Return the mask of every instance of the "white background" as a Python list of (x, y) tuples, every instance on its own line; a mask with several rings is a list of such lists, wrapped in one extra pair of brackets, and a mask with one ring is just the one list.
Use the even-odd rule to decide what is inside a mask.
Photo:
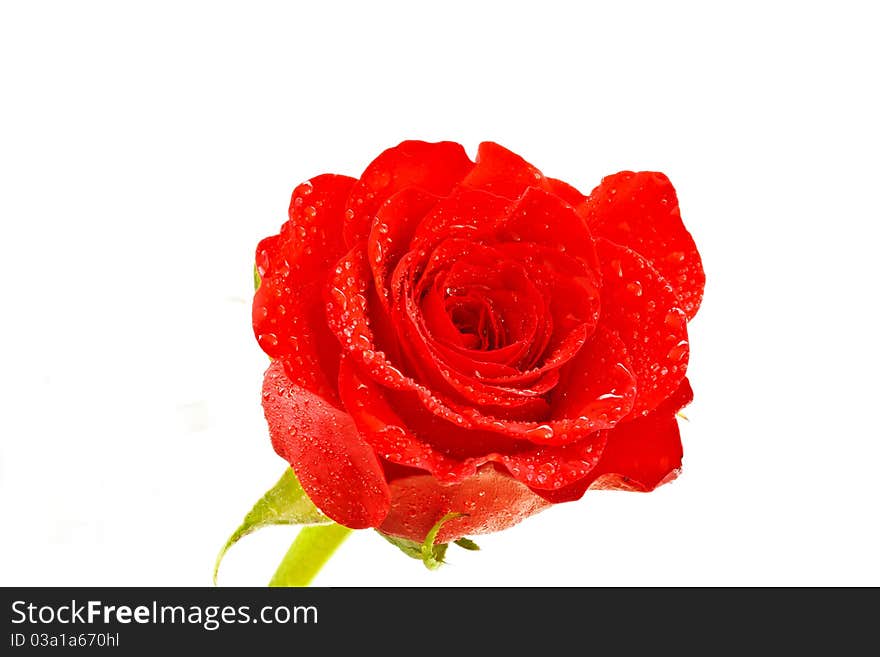
[[(0, 260), (2, 288), (0, 423), (0, 585), (210, 585), (214, 556), (254, 501), (279, 477), (285, 464), (272, 452), (259, 401), (264, 359), (250, 327), (251, 266), (256, 242), (281, 226), (294, 184), (322, 172), (358, 175), (378, 152), (407, 138), (460, 141), (472, 156), (481, 140), (499, 141), (550, 174), (589, 192), (602, 176), (622, 169), (663, 170), (678, 189), (683, 215), (702, 253), (708, 278), (704, 305), (691, 326), (691, 378), (697, 396), (683, 425), (684, 471), (679, 479), (649, 495), (591, 491), (580, 502), (554, 507), (503, 533), (478, 538), (479, 554), (450, 548), (448, 566), (431, 573), (368, 531), (355, 533), (314, 581), (319, 585), (688, 585), (880, 585), (877, 305), (878, 128), (876, 20), (868, 2), (568, 3), (544, 2), (351, 3), (5, 2), (0, 6)], [(234, 546), (221, 570), (220, 585), (264, 585), (297, 530), (269, 528)]]

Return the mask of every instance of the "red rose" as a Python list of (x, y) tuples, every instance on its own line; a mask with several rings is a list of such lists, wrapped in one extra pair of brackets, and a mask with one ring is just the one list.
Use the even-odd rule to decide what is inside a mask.
[(503, 529), (551, 504), (579, 499), (589, 487), (648, 491), (678, 475), (682, 453), (675, 413), (693, 397), (685, 374), (689, 356), (687, 322), (699, 308), (705, 281), (699, 254), (681, 220), (675, 191), (664, 174), (622, 172), (608, 177), (587, 197), (562, 181), (549, 178), (515, 154), (494, 143), (481, 144), (474, 164), (459, 144), (407, 141), (380, 154), (358, 179), (324, 174), (296, 187), (281, 233), (262, 240), (255, 255), (261, 282), (253, 303), (253, 325), (260, 347), (273, 359), (264, 379), (263, 404), (275, 451), (290, 463), (312, 501), (331, 519), (351, 528), (375, 527), (387, 534), (418, 541), (449, 511), (465, 513), (443, 525), (437, 541)]

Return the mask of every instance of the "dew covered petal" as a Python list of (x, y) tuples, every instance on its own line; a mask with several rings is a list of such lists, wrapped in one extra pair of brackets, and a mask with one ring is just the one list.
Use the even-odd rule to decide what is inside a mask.
[(527, 162), (520, 156), (494, 142), (482, 142), (478, 148), (475, 165), (462, 182), (462, 186), (486, 191), (510, 199), (517, 199), (530, 187), (538, 187), (549, 190), (549, 186), (540, 170)]
[(428, 211), (437, 204), (439, 197), (417, 188), (407, 188), (390, 197), (378, 210), (372, 223), (367, 241), (367, 254), (377, 294), (385, 312), (390, 312), (390, 277), (398, 261), (407, 251), (414, 232)]
[(604, 450), (606, 438), (604, 431), (583, 432), (580, 440), (560, 445), (534, 446), (524, 451), (499, 455), (493, 459), (503, 464), (513, 477), (537, 491), (558, 490), (585, 478), (596, 466)]
[(449, 457), (414, 435), (388, 401), (383, 387), (379, 385), (370, 377), (364, 375), (350, 358), (343, 358), (340, 368), (339, 388), (342, 401), (364, 438), (381, 458), (396, 464), (429, 471), (440, 481), (446, 483), (458, 481), (476, 472), (475, 459), (457, 460)]
[(554, 491), (540, 491), (541, 495), (554, 504), (577, 500), (589, 489), (647, 492), (676, 478), (680, 470), (683, 453), (676, 413), (693, 399), (693, 393), (688, 380), (684, 379), (673, 395), (647, 416), (622, 423), (607, 432), (607, 443), (599, 464), (586, 478), (567, 487)]
[(668, 178), (663, 173), (623, 171), (606, 177), (579, 208), (586, 218), (594, 234), (626, 247), (643, 256), (671, 285), (679, 301), (679, 306), (690, 320), (699, 308), (704, 290), (705, 276), (700, 256), (692, 237), (682, 222), (677, 195)]
[(445, 195), (474, 167), (461, 145), (453, 142), (440, 142), (434, 143), (410, 140), (384, 151), (367, 167), (353, 188), (345, 210), (345, 222), (343, 233), (346, 245), (351, 246), (367, 237), (376, 211), (393, 194), (407, 187), (416, 187), (435, 195)]
[(514, 206), (514, 202), (506, 198), (482, 190), (459, 187), (439, 201), (418, 225), (410, 244), (410, 250), (421, 253), (424, 258), (440, 241), (451, 239), (463, 239), (473, 241), (495, 241), (495, 235), (499, 227), (505, 222), (510, 209)]
[(262, 282), (255, 293), (252, 310), (253, 329), (260, 346), (271, 358), (282, 360), (288, 375), (294, 383), (331, 401), (337, 400), (335, 376), (339, 354), (339, 348), (333, 335), (327, 327), (323, 311), (323, 285), (331, 265), (345, 252), (341, 237), (342, 209), (355, 180), (346, 176), (322, 175), (297, 186), (293, 192), (289, 209), (289, 220), (283, 225), (279, 234), (262, 240), (256, 249), (256, 265)]
[(633, 415), (643, 415), (656, 407), (677, 389), (685, 375), (689, 354), (686, 316), (679, 306), (679, 301), (663, 277), (640, 255), (627, 248), (604, 239), (598, 239), (597, 250), (604, 270), (600, 324), (615, 333), (622, 341), (630, 357), (637, 384), (637, 395), (632, 411)]
[(615, 423), (628, 415), (632, 408), (636, 397), (636, 379), (632, 372), (633, 364), (623, 342), (617, 334), (601, 326), (583, 346), (575, 357), (561, 369), (559, 383), (553, 395), (552, 418), (562, 418), (591, 417)]
[(586, 197), (577, 189), (571, 185), (563, 181), (550, 177), (546, 177), (547, 184), (550, 192), (559, 197), (571, 206), (576, 208), (586, 200)]
[(350, 416), (309, 391), (294, 384), (286, 375), (281, 362), (273, 361), (265, 373), (263, 385), (263, 407), (274, 449), (279, 455), (290, 463), (309, 497), (321, 511), (336, 522), (352, 528), (376, 527), (384, 520), (390, 508), (390, 495), (382, 467), (371, 446), (362, 438)]
[(498, 231), (498, 240), (504, 242), (530, 242), (548, 246), (556, 250), (582, 259), (589, 267), (590, 271), (594, 272), (599, 268), (591, 231), (587, 224), (574, 208), (559, 197), (540, 189), (531, 188), (526, 191), (511, 210), (508, 217)]
[(591, 488), (636, 490), (646, 492), (675, 478), (680, 471), (683, 452), (676, 413), (693, 399), (693, 394), (688, 380), (684, 379), (676, 392), (659, 407), (647, 416), (622, 423), (608, 431), (608, 441), (600, 463), (591, 475)]

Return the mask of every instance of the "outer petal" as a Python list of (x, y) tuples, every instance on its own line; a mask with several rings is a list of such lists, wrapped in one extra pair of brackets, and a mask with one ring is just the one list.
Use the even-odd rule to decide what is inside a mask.
[(444, 523), (435, 539), (439, 543), (448, 543), (464, 536), (501, 531), (548, 507), (548, 503), (525, 486), (497, 470), (491, 464), (483, 467), (473, 476), (456, 485), (442, 486), (431, 476), (411, 476), (391, 482), (392, 504), (390, 513), (380, 528), (382, 532), (421, 543), (430, 529), (447, 513), (456, 512), (468, 514)]
[(407, 187), (418, 187), (433, 194), (444, 195), (469, 172), (473, 165), (461, 145), (453, 142), (430, 143), (419, 141), (406, 141), (383, 152), (366, 168), (351, 193), (345, 215), (344, 237), (346, 245), (351, 246), (368, 236), (373, 217), (380, 206), (393, 194)]
[(616, 332), (623, 342), (631, 358), (638, 391), (632, 411), (633, 416), (643, 415), (655, 408), (678, 388), (685, 375), (689, 352), (686, 319), (677, 299), (665, 280), (641, 256), (626, 248), (599, 238), (597, 248), (603, 268), (602, 313), (599, 324)]
[(494, 142), (484, 142), (479, 145), (475, 166), (463, 180), (461, 185), (474, 189), (480, 189), (510, 199), (517, 199), (530, 187), (537, 187), (551, 192), (549, 184), (541, 172), (518, 155)]
[(702, 298), (705, 280), (701, 259), (691, 236), (682, 223), (676, 192), (668, 179), (663, 173), (625, 171), (604, 178), (602, 182), (579, 209), (585, 215), (594, 234), (631, 249), (645, 257), (671, 284), (689, 320), (696, 314)]
[(591, 488), (649, 491), (675, 478), (679, 474), (683, 454), (678, 423), (675, 412), (691, 401), (693, 394), (686, 378), (676, 394), (662, 406), (648, 416), (620, 424), (608, 432), (608, 442), (599, 465), (590, 475), (594, 479)]
[(309, 498), (329, 517), (339, 523), (352, 528), (375, 527), (382, 523), (390, 508), (390, 494), (381, 465), (372, 448), (360, 435), (351, 417), (308, 391), (293, 384), (278, 361), (273, 361), (265, 374), (263, 388), (263, 406), (273, 445), (277, 453), (291, 464)]
[(597, 431), (587, 435), (581, 440), (567, 444), (541, 447), (518, 453), (499, 456), (496, 460), (504, 464), (513, 477), (526, 484), (536, 491), (557, 490), (583, 479), (596, 467), (605, 446), (605, 432)]
[(547, 177), (547, 182), (551, 191), (572, 206), (576, 208), (581, 204), (586, 201), (586, 197), (578, 190), (574, 187), (558, 179)]
[(341, 235), (343, 205), (355, 180), (346, 176), (323, 175), (297, 186), (292, 195), (289, 211), (290, 220), (282, 226), (280, 234), (264, 239), (258, 246), (255, 259), (262, 282), (255, 294), (252, 312), (254, 332), (262, 349), (272, 358), (282, 360), (288, 375), (294, 383), (331, 401), (336, 402), (336, 372), (339, 356), (339, 347), (324, 318), (323, 285), (332, 266), (344, 251)]
[(659, 407), (647, 416), (623, 423), (608, 431), (605, 449), (597, 466), (581, 481), (556, 491), (537, 491), (550, 502), (559, 503), (579, 499), (587, 489), (612, 489), (647, 492), (675, 478), (679, 474), (683, 454), (676, 412), (692, 400), (693, 395), (689, 382), (685, 379), (677, 391)]

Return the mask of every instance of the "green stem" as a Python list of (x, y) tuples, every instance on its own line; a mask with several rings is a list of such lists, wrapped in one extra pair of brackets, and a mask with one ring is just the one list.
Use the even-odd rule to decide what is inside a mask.
[(278, 567), (269, 584), (270, 587), (303, 587), (309, 584), (327, 561), (353, 530), (335, 523), (326, 525), (306, 526), (302, 528)]

